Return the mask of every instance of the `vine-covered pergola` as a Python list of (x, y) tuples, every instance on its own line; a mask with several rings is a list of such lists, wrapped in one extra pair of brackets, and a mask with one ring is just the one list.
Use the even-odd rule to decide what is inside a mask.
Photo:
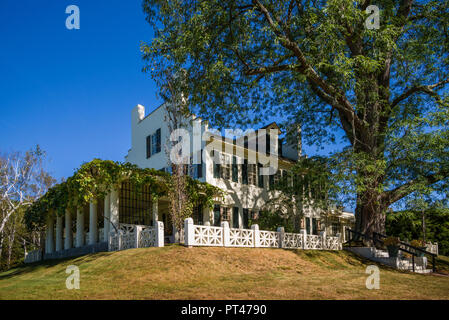
[[(151, 225), (158, 221), (158, 204), (161, 199), (167, 198), (173, 185), (172, 176), (168, 173), (153, 169), (143, 169), (129, 163), (116, 162), (108, 160), (95, 159), (84, 164), (68, 179), (50, 188), (46, 194), (34, 202), (26, 211), (25, 220), (27, 227), (31, 230), (46, 230), (45, 252), (49, 253), (84, 246), (86, 242), (90, 245), (107, 240), (111, 231), (116, 231), (120, 223), (133, 224)], [(222, 191), (218, 188), (209, 184), (201, 182), (187, 176), (187, 190), (192, 206), (212, 209), (215, 198), (222, 195)], [(76, 226), (72, 225), (72, 216), (76, 215)], [(88, 227), (89, 232), (87, 240), (84, 232)], [(102, 226), (102, 232), (98, 233), (98, 226)], [(84, 218), (86, 214), (89, 218), (88, 224)], [(73, 243), (73, 234), (75, 230), (75, 243)], [(99, 220), (99, 216), (105, 218)]]

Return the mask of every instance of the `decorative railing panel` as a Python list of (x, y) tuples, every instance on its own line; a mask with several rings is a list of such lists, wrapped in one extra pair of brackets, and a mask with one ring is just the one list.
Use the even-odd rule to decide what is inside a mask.
[(213, 246), (236, 247), (264, 247), (275, 248), (298, 249), (323, 250), (341, 250), (341, 241), (340, 237), (326, 237), (326, 233), (322, 231), (321, 235), (308, 235), (304, 233), (285, 233), (283, 228), (279, 228), (277, 232), (271, 231), (259, 230), (257, 225), (253, 225), (251, 229), (245, 229), (229, 228), (228, 222), (223, 222), (221, 227), (197, 225), (193, 225), (193, 219), (187, 218), (184, 224), (185, 246)]
[(163, 235), (164, 228), (162, 222), (157, 222), (156, 226), (151, 227), (149, 226), (122, 224), (119, 225), (119, 233), (111, 232), (109, 239), (109, 251), (116, 251), (129, 249), (134, 248), (143, 247), (164, 246), (164, 233)]
[(206, 226), (194, 225), (194, 238), (193, 236), (194, 245), (201, 246), (223, 246), (223, 228), (219, 227)]
[(306, 239), (305, 248), (310, 249), (318, 250), (323, 249), (323, 240), (321, 236), (317, 235), (307, 235)]
[(265, 247), (278, 248), (279, 246), (279, 236), (278, 232), (261, 230), (260, 232), (259, 230), (260, 237), (259, 246), (261, 247)]
[(230, 237), (229, 236), (230, 242), (230, 246), (235, 247), (254, 247), (254, 231), (250, 229), (243, 229), (231, 228), (233, 229), (229, 229)]
[(282, 247), (285, 248), (294, 249), (303, 248), (303, 235), (298, 233), (284, 233), (284, 235), (282, 243)]
[(140, 232), (139, 237), (139, 247), (151, 247), (156, 246), (156, 231), (155, 227), (147, 227)]
[(340, 250), (340, 242), (338, 237), (326, 237), (325, 241), (326, 243), (325, 249), (328, 250)]

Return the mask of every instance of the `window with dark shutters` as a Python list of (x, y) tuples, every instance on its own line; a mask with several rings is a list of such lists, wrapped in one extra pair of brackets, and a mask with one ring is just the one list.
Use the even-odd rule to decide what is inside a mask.
[(263, 188), (264, 186), (264, 177), (261, 173), (262, 164), (258, 163), (257, 167), (258, 169), (258, 187)]
[(149, 158), (151, 157), (151, 135), (150, 135), (146, 137), (146, 157)]
[(244, 229), (248, 229), (249, 227), (249, 209), (245, 208), (243, 210), (243, 227)]
[(232, 162), (232, 181), (234, 182), (238, 182), (238, 171), (237, 158), (234, 156), (233, 155)]
[(156, 153), (161, 152), (161, 130), (160, 128), (156, 130)]
[(219, 158), (217, 157), (215, 157), (215, 151), (212, 152), (213, 164), (213, 168), (214, 168), (213, 172), (214, 178), (220, 178), (220, 168), (221, 166), (219, 162)]
[(248, 160), (246, 159), (244, 159), (244, 163), (242, 165), (242, 184), (248, 184)]
[(218, 205), (214, 205), (214, 211), (213, 209), (214, 215), (214, 226), (220, 226), (221, 224), (221, 223), (220, 206)]
[(266, 153), (267, 155), (270, 154), (270, 136), (267, 132), (266, 137)]
[(233, 228), (239, 228), (239, 208), (237, 207), (233, 207), (233, 215), (232, 219), (233, 224)]

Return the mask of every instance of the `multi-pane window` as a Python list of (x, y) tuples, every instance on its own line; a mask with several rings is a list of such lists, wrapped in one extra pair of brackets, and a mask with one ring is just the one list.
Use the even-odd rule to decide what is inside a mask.
[(226, 180), (230, 180), (231, 178), (231, 160), (229, 155), (222, 154), (221, 161), (222, 159), (221, 172), (221, 177)]
[(221, 207), (221, 220), (224, 221), (230, 221), (230, 208), (226, 207)]
[(193, 156), (191, 156), (190, 159), (191, 164), (189, 170), (190, 170), (189, 175), (194, 178), (197, 179), (202, 177), (202, 173), (203, 167), (202, 159), (203, 158), (199, 157), (200, 163), (198, 164), (193, 164)]
[(248, 183), (252, 185), (256, 185), (257, 181), (257, 168), (256, 164), (249, 164), (248, 167)]
[(198, 205), (200, 206), (196, 206), (193, 208), (193, 212), (192, 217), (194, 221), (194, 224), (199, 225), (203, 225), (203, 209), (202, 205)]
[(275, 174), (270, 175), (269, 178), (269, 184), (270, 190), (274, 190), (274, 189), (278, 188), (280, 182), (282, 177), (281, 169), (278, 168)]
[(161, 150), (161, 128), (157, 129), (155, 133), (146, 137), (146, 157), (149, 158), (153, 155), (160, 152)]
[(123, 182), (121, 186), (120, 192), (119, 205), (119, 223), (146, 225), (150, 225), (152, 220), (151, 207), (152, 209), (151, 200), (151, 194), (148, 186), (137, 187), (129, 182)]
[(152, 135), (151, 148), (151, 153), (152, 155), (160, 152), (161, 150), (161, 129), (157, 129), (155, 133)]

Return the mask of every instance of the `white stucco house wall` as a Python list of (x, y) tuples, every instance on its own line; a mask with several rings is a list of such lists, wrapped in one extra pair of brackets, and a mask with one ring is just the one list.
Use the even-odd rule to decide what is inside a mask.
[[(194, 150), (202, 155), (201, 164), (192, 164), (192, 174), (194, 178), (218, 187), (225, 191), (226, 195), (224, 201), (217, 201), (213, 210), (204, 208), (193, 217), (196, 224), (220, 225), (220, 221), (228, 221), (230, 226), (236, 228), (248, 228), (249, 220), (257, 217), (261, 211), (268, 210), (267, 205), (269, 198), (278, 195), (278, 191), (270, 190), (270, 185), (286, 172), (298, 160), (298, 151), (296, 147), (287, 145), (274, 138), (261, 140), (263, 145), (252, 149), (256, 145), (255, 135), (246, 138), (250, 147), (245, 148), (243, 137), (232, 138), (223, 136), (216, 131), (213, 139), (201, 138), (208, 132), (212, 131), (207, 120), (192, 115), (190, 119), (185, 119), (185, 130), (187, 130), (190, 142), (190, 154)], [(142, 168), (153, 168), (159, 170), (170, 171), (169, 150), (167, 150), (170, 135), (166, 107), (165, 103), (146, 115), (144, 106), (140, 105), (135, 106), (131, 112), (131, 147), (126, 155), (125, 160)], [(354, 223), (354, 214), (346, 212), (336, 212), (332, 219), (324, 221), (319, 212), (315, 210), (305, 209), (301, 227), (311, 234), (316, 234), (321, 230), (326, 230), (329, 234), (344, 233), (343, 227)], [(269, 175), (262, 175), (260, 169), (267, 166), (246, 161), (252, 157), (257, 162), (261, 159), (267, 160), (267, 148), (272, 152), (278, 150), (276, 173)], [(163, 204), (159, 204), (159, 218), (168, 225), (168, 210)], [(269, 133), (281, 133), (275, 122), (263, 128)], [(219, 150), (212, 151), (211, 143), (220, 144)], [(222, 163), (217, 166), (214, 160), (214, 154)]]

